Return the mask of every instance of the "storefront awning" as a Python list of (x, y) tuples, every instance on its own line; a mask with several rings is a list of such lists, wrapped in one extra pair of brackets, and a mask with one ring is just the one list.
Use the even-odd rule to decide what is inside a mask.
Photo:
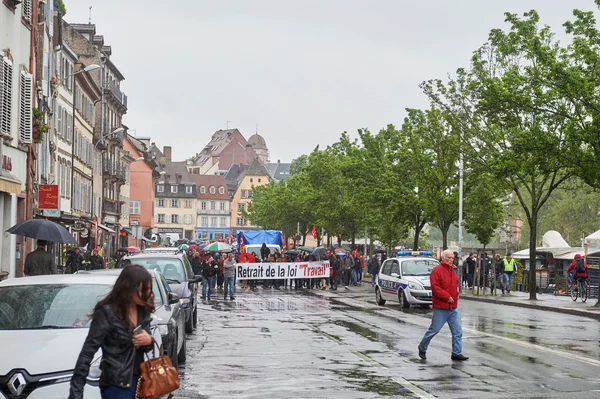
[(115, 231), (106, 226), (102, 224), (98, 223), (98, 227), (110, 233), (115, 233)]
[(18, 178), (8, 173), (4, 172), (0, 172), (0, 191), (12, 194), (20, 194), (22, 190), (21, 187), (21, 183)]
[(127, 227), (122, 227), (121, 230), (122, 231), (126, 232), (127, 234), (132, 235), (132, 231), (131, 228)]

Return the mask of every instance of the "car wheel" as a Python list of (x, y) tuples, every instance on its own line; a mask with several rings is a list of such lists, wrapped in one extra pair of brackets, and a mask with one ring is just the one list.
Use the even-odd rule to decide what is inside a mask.
[(196, 328), (197, 324), (197, 307), (194, 308), (193, 317), (193, 327)]
[(184, 338), (182, 346), (177, 356), (178, 363), (182, 364), (186, 362), (186, 339)]
[(188, 334), (193, 332), (194, 326), (193, 320), (194, 316), (194, 312), (192, 312), (189, 318), (189, 322), (188, 320), (186, 320), (185, 327), (185, 332), (188, 333)]
[(404, 290), (399, 290), (398, 292), (399, 302), (402, 308), (406, 309), (410, 308), (410, 304), (408, 301), (404, 292)]
[(178, 359), (177, 346), (178, 338), (179, 337), (175, 336), (175, 343), (174, 341), (172, 352), (170, 357), (171, 357), (172, 364), (175, 369), (178, 369)]
[(382, 298), (381, 292), (379, 288), (380, 287), (376, 287), (376, 301), (379, 306), (381, 306), (385, 305), (386, 301)]

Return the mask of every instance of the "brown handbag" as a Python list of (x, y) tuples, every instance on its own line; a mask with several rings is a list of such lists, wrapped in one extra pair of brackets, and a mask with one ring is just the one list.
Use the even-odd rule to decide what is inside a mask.
[[(150, 359), (140, 364), (140, 374), (137, 385), (136, 392), (136, 399), (157, 399), (163, 395), (170, 394), (168, 399), (171, 399), (173, 395), (172, 392), (179, 388), (179, 379), (177, 370), (173, 367), (170, 357), (163, 355), (157, 358)], [(155, 348), (159, 346), (153, 337), (153, 357), (155, 357)], [(159, 353), (163, 353), (162, 345), (159, 349)]]

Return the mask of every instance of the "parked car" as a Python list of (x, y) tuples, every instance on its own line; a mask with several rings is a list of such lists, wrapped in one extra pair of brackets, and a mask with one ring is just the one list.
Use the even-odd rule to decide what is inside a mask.
[(190, 334), (196, 326), (197, 322), (197, 301), (198, 283), (202, 281), (202, 277), (193, 273), (191, 265), (186, 255), (179, 251), (178, 252), (156, 253), (150, 253), (146, 252), (122, 257), (122, 263), (138, 264), (148, 269), (157, 269), (163, 274), (172, 291), (179, 296), (183, 308), (185, 313), (185, 331)]
[(408, 308), (412, 305), (431, 305), (432, 301), (432, 294), (430, 282), (430, 274), (432, 269), (440, 263), (429, 256), (431, 252), (423, 251), (421, 252), (412, 252), (400, 253), (401, 256), (385, 260), (381, 266), (376, 281), (375, 291), (377, 304), (383, 306), (388, 300), (398, 302), (404, 308)]
[[(153, 269), (149, 271), (153, 278), (153, 289), (155, 305), (155, 310), (152, 323), (156, 325), (160, 333), (163, 347), (163, 352), (171, 358), (174, 367), (178, 369), (178, 365), (186, 361), (185, 315), (178, 296), (171, 290), (165, 278), (160, 271)], [(84, 271), (78, 272), (82, 274), (111, 275), (117, 277), (121, 273), (122, 269), (101, 269), (103, 270)]]
[[(74, 367), (88, 332), (90, 321), (88, 316), (97, 302), (108, 294), (116, 280), (116, 275), (49, 275), (12, 279), (0, 282), (0, 340), (4, 343), (0, 360), (0, 398), (25, 398), (32, 399), (67, 398)], [(98, 387), (102, 355), (99, 349), (92, 362), (84, 392), (84, 399), (101, 399), (100, 391)], [(161, 336), (155, 327), (152, 332), (157, 342), (161, 343)]]

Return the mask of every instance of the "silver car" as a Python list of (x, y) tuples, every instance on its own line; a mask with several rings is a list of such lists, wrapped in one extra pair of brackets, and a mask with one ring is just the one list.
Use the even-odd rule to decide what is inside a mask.
[[(74, 366), (87, 335), (90, 324), (89, 315), (98, 301), (107, 295), (113, 286), (117, 277), (113, 275), (82, 275), (50, 275), (12, 279), (0, 282), (0, 341), (4, 343), (0, 360), (0, 399), (24, 398), (33, 399), (67, 398)], [(84, 392), (84, 399), (101, 398), (98, 386), (100, 374), (101, 350), (98, 350), (91, 365), (87, 383)], [(153, 334), (160, 344), (160, 335), (156, 330)]]

